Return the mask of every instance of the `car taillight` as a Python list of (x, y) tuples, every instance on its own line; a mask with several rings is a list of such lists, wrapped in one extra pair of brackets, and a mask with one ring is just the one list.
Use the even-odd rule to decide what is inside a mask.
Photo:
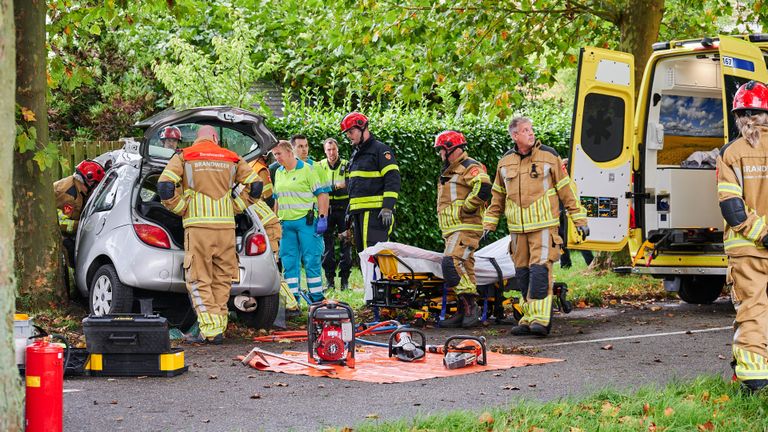
[(133, 228), (140, 240), (149, 245), (160, 248), (170, 249), (170, 239), (164, 230), (156, 226), (145, 224), (134, 224)]
[(255, 256), (263, 254), (267, 248), (267, 239), (265, 235), (260, 233), (256, 233), (248, 237), (246, 244), (246, 255), (251, 256)]

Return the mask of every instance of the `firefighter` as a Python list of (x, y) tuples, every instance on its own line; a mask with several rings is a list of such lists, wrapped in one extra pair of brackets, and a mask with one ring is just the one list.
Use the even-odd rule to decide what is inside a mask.
[(340, 239), (340, 250), (339, 273), (342, 291), (348, 289), (348, 281), (351, 270), (352, 263), (350, 251), (351, 247), (345, 224), (345, 214), (349, 201), (349, 197), (344, 176), (347, 169), (348, 161), (339, 157), (338, 144), (334, 138), (327, 138), (323, 145), (327, 158), (319, 162), (319, 166), (322, 170), (327, 184), (331, 191), (329, 195), (329, 226), (324, 235), (324, 251), (322, 260), (323, 268), (325, 272), (328, 289), (334, 289), (337, 264), (335, 254), (335, 240)]
[(276, 262), (279, 262), (279, 243), (282, 237), (282, 229), (277, 216), (272, 209), (274, 208), (273, 186), (265, 157), (263, 155), (250, 163), (251, 168), (258, 174), (263, 185), (262, 195), (251, 208), (257, 213), (263, 225), (271, 246)]
[(766, 292), (768, 285), (768, 228), (765, 223), (768, 212), (768, 164), (768, 87), (762, 83), (751, 81), (738, 88), (733, 100), (733, 111), (741, 137), (723, 146), (717, 159), (717, 180), (719, 205), (725, 222), (724, 247), (728, 260), (726, 283), (730, 286), (732, 301), (736, 311), (734, 340), (732, 345), (734, 373), (736, 377), (747, 390), (756, 391), (768, 387), (768, 298)]
[(316, 169), (294, 156), (290, 142), (280, 140), (272, 152), (281, 167), (276, 172), (274, 186), (279, 218), (282, 226), (283, 234), (280, 254), (285, 280), (297, 301), (301, 298), (299, 289), (302, 263), (305, 267), (309, 303), (323, 301), (322, 270), (321, 263), (322, 247), (318, 247), (318, 240), (328, 228), (328, 188), (323, 185)]
[(63, 237), (62, 243), (65, 249), (69, 266), (74, 268), (74, 259), (75, 237), (82, 210), (84, 205), (95, 188), (105, 176), (105, 170), (99, 163), (89, 160), (83, 160), (76, 166), (74, 174), (53, 183), (56, 202), (59, 226)]
[(163, 147), (176, 151), (181, 140), (182, 136), (179, 128), (175, 126), (167, 126), (161, 131), (160, 136), (161, 143), (163, 144)]
[(387, 241), (394, 225), (394, 212), (401, 184), (399, 169), (392, 149), (375, 138), (368, 129), (368, 118), (359, 112), (352, 112), (344, 117), (341, 123), (341, 130), (351, 142), (353, 149), (348, 166), (347, 183), (350, 200), (346, 218), (354, 225), (354, 235), (357, 251), (361, 252), (366, 248), (380, 242)]
[(492, 191), (492, 201), (485, 214), (483, 224), (486, 231), (494, 231), (502, 214), (506, 217), (511, 239), (509, 249), (516, 268), (515, 280), (522, 295), (523, 316), (511, 332), (515, 335), (532, 334), (543, 337), (548, 335), (551, 328), (552, 292), (552, 263), (560, 258), (562, 239), (558, 234), (559, 216), (559, 198), (563, 203), (579, 234), (585, 238), (589, 233), (585, 210), (580, 204), (566, 171), (562, 169), (562, 160), (553, 148), (543, 145), (536, 139), (530, 118), (518, 117), (512, 120), (509, 126), (509, 134), (516, 145), (499, 160)]
[[(193, 145), (175, 154), (170, 160), (158, 180), (157, 189), (163, 204), (174, 213), (182, 217), (185, 231), (185, 255), (183, 264), (188, 292), (198, 317), (199, 333), (195, 335), (190, 334), (185, 337), (185, 342), (221, 344), (228, 321), (227, 305), (232, 283), (239, 280), (239, 268), (235, 245), (235, 213), (241, 213), (262, 194), (263, 186), (258, 174), (235, 153), (219, 146), (218, 134), (213, 126), (204, 125), (200, 127)], [(238, 183), (244, 186), (240, 194), (234, 194), (233, 189)]]
[(437, 135), (434, 146), (443, 162), (443, 169), (438, 180), (437, 205), (437, 214), (440, 228), (446, 244), (442, 262), (443, 277), (448, 288), (453, 290), (460, 299), (456, 315), (439, 323), (441, 327), (474, 327), (480, 323), (480, 312), (477, 302), (477, 288), (474, 269), (474, 252), (478, 247), (483, 231), (483, 216), (486, 202), (491, 196), (492, 185), (484, 166), (468, 156), (465, 150), (467, 142), (462, 133), (450, 130), (446, 130)]

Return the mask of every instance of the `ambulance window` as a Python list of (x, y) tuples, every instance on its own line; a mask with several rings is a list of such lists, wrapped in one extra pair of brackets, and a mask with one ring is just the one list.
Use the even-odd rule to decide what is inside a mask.
[(623, 145), (625, 113), (626, 106), (623, 99), (614, 96), (592, 93), (585, 96), (581, 139), (582, 147), (587, 155), (596, 162), (605, 162), (613, 160), (622, 154)]

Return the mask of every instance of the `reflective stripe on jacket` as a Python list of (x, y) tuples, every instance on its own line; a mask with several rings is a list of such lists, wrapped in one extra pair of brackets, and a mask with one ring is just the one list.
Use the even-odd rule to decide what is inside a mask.
[[(249, 195), (251, 183), (260, 182), (258, 174), (235, 153), (225, 149), (208, 140), (200, 140), (180, 153), (174, 154), (157, 182), (171, 182), (177, 186), (173, 197), (162, 203), (173, 212), (183, 217), (183, 227), (194, 226), (212, 228), (231, 228), (235, 226), (234, 215), (245, 210), (253, 201)], [(238, 195), (233, 194), (233, 187), (239, 183), (245, 186)]]
[(344, 159), (338, 158), (335, 168), (331, 166), (327, 158), (319, 162), (319, 166), (323, 170), (327, 184), (331, 191), (329, 195), (329, 201), (331, 205), (337, 208), (341, 207), (345, 208), (349, 202), (349, 196), (347, 186), (336, 190), (336, 185), (337, 183), (345, 180), (346, 171), (348, 166), (348, 161)]
[(317, 195), (329, 192), (329, 188), (323, 185), (316, 169), (307, 163), (297, 159), (297, 165), (291, 172), (282, 167), (276, 171), (274, 190), (278, 208), (277, 214), (280, 220), (296, 220), (306, 216), (314, 207)]
[(768, 127), (759, 127), (761, 134), (759, 144), (754, 148), (742, 137), (731, 142), (723, 147), (717, 159), (717, 176), (718, 198), (720, 203), (732, 199), (741, 200), (747, 218), (741, 223), (732, 227), (725, 221), (724, 248), (727, 256), (750, 256), (768, 258), (768, 252), (762, 243), (762, 238), (768, 234), (766, 219), (768, 212), (768, 150)]
[(400, 189), (401, 183), (399, 170), (394, 153), (390, 147), (382, 143), (371, 136), (368, 140), (356, 147), (348, 164), (347, 179), (347, 184), (350, 200), (349, 206), (351, 213), (358, 213), (370, 209), (378, 209), (383, 208), (394, 209)]
[(482, 221), (485, 209), (485, 202), (481, 196), (481, 189), (485, 188), (483, 195), (488, 194), (491, 187), (491, 181), (484, 168), (480, 163), (463, 154), (460, 158), (455, 161), (443, 171), (438, 182), (437, 206), (438, 222), (444, 237), (458, 231), (483, 231)]
[(559, 201), (561, 201), (576, 226), (583, 226), (587, 224), (586, 211), (579, 201), (574, 188), (570, 187), (572, 181), (562, 167), (562, 161), (554, 149), (537, 142), (527, 155), (520, 154), (515, 147), (504, 155), (499, 162), (492, 190), (492, 201), (485, 214), (483, 224), (486, 229), (495, 230), (502, 212), (506, 216), (509, 231), (515, 233), (538, 231), (545, 228), (559, 225)]

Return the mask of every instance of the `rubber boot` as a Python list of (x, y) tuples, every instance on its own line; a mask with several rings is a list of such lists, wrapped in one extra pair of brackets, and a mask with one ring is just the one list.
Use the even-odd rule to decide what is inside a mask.
[(537, 323), (532, 323), (529, 327), (530, 333), (537, 336), (542, 337), (546, 337), (549, 333), (550, 326), (545, 326), (541, 324)]
[(477, 295), (473, 294), (464, 294), (460, 296), (464, 307), (464, 316), (461, 325), (464, 328), (469, 328), (477, 326), (482, 322), (480, 321), (481, 315), (481, 311), (477, 303)]
[(439, 328), (458, 328), (462, 327), (462, 323), (464, 318), (464, 305), (460, 298), (457, 302), (457, 310), (454, 315), (439, 322)]
[(531, 334), (531, 330), (528, 324), (519, 324), (511, 328), (510, 332), (512, 335), (517, 336), (527, 335)]

